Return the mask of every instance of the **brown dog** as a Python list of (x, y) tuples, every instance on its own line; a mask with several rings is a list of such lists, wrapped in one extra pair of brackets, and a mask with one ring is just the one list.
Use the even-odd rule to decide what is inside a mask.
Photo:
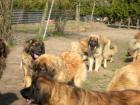
[(83, 89), (75, 87), (70, 86), (66, 84), (59, 83), (55, 81), (52, 80), (45, 75), (44, 73), (45, 72), (41, 73), (37, 76), (34, 76), (33, 81), (31, 87), (27, 88), (24, 89), (20, 91), (22, 96), (26, 99), (30, 100), (30, 102), (34, 102), (35, 104), (42, 105), (140, 105), (140, 91), (136, 90), (132, 90), (116, 91), (105, 92), (91, 91), (87, 91)]
[(7, 42), (3, 39), (0, 39), (0, 80), (3, 74), (4, 69), (5, 71), (6, 65), (6, 59), (9, 53), (9, 50)]
[(40, 56), (40, 55), (45, 53), (45, 47), (43, 42), (41, 41), (39, 41), (35, 39), (30, 39), (26, 41), (24, 47), (23, 52), (21, 57), (22, 61), (21, 63), (21, 67), (24, 72), (24, 87), (29, 87), (31, 83), (31, 76), (32, 74), (31, 65), (34, 60)]
[(138, 57), (139, 59), (131, 63), (126, 66), (122, 67), (119, 71), (116, 72), (114, 76), (107, 89), (107, 90), (111, 91), (109, 90), (118, 90), (133, 89), (140, 89), (140, 56)]
[(56, 79), (57, 81), (62, 82), (69, 83), (74, 82), (74, 86), (75, 85), (79, 87), (81, 87), (82, 83), (85, 81), (87, 73), (86, 67), (81, 57), (78, 53), (72, 52), (66, 52), (62, 53), (60, 56), (56, 56), (49, 54), (44, 54), (39, 57), (36, 60), (33, 67), (34, 71), (38, 73), (43, 70), (47, 72), (47, 73), (52, 79)]

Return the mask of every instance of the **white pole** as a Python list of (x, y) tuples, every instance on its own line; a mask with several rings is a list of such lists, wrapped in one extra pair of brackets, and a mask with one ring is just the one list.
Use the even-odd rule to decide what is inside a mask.
[(48, 27), (49, 22), (52, 10), (52, 8), (54, 4), (54, 1), (56, 0), (53, 0), (51, 6), (49, 13), (49, 14), (46, 25), (45, 31), (43, 37), (43, 41), (45, 38)]
[(94, 3), (92, 9), (91, 18), (91, 22), (93, 19), (93, 15), (95, 7), (95, 2), (97, 1), (94, 0)]

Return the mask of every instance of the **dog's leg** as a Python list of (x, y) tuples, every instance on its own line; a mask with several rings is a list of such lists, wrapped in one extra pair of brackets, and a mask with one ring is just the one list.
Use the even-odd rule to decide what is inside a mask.
[(87, 68), (85, 64), (83, 62), (82, 67), (81, 65), (76, 73), (75, 77), (74, 78), (74, 82), (75, 86), (80, 87), (81, 87), (84, 81), (86, 80), (87, 76)]
[(94, 60), (93, 57), (89, 57), (88, 59), (89, 65), (89, 71), (92, 72)]
[(108, 62), (113, 62), (114, 61), (113, 57), (110, 57), (110, 61)]
[(31, 77), (29, 72), (29, 68), (25, 65), (23, 63), (22, 66), (24, 73), (24, 87), (29, 87), (31, 84)]
[(31, 82), (32, 82), (31, 76), (27, 75), (29, 76), (24, 76), (24, 88), (30, 87), (31, 86)]
[(95, 71), (98, 72), (100, 67), (101, 67), (102, 59), (102, 57), (99, 57), (95, 59)]
[(105, 57), (103, 60), (103, 67), (106, 68), (107, 68), (107, 59)]
[(83, 61), (87, 60), (87, 56), (85, 55), (82, 56)]

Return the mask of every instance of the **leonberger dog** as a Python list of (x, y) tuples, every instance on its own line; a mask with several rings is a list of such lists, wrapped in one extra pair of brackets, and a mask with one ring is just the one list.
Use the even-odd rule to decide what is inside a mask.
[(84, 61), (87, 60), (88, 56), (88, 42), (89, 38), (84, 38), (79, 41), (76, 41), (71, 43), (71, 50), (69, 51), (74, 52), (75, 52), (79, 53), (82, 57), (82, 58)]
[(140, 91), (136, 90), (132, 90), (116, 91), (103, 92), (95, 91), (88, 91), (81, 88), (74, 87), (63, 83), (60, 83), (51, 79), (45, 75), (44, 71), (37, 76), (33, 76), (33, 81), (30, 87), (22, 89), (20, 92), (23, 97), (28, 100), (29, 103), (32, 103), (40, 105), (140, 105)]
[(49, 76), (53, 79), (58, 81), (61, 82), (67, 83), (71, 85), (74, 85), (78, 87), (81, 87), (84, 81), (86, 80), (87, 70), (86, 66), (81, 57), (78, 53), (72, 52), (64, 52), (58, 56), (50, 54), (44, 54), (39, 57), (35, 61), (33, 65), (33, 69), (37, 74), (41, 71), (46, 71), (48, 75)]
[(107, 88), (108, 91), (117, 90), (133, 89), (135, 89), (140, 90), (140, 53), (138, 59), (138, 60), (135, 61), (130, 63), (130, 64), (127, 65), (123, 67), (119, 70), (117, 70), (112, 80), (109, 84)]
[(127, 52), (127, 56), (128, 58), (132, 58), (133, 62), (134, 61), (137, 59), (137, 55), (139, 51), (140, 53), (140, 33), (137, 33), (134, 37), (129, 43), (128, 49)]
[(10, 51), (8, 47), (8, 46), (7, 42), (3, 39), (0, 38), (0, 80), (2, 77), (4, 69), (5, 71), (6, 65), (6, 59)]
[(106, 68), (107, 66), (107, 62), (108, 60), (113, 61), (113, 57), (114, 55), (117, 51), (117, 46), (114, 44), (112, 44), (110, 39), (105, 36), (99, 35), (92, 35), (89, 37), (88, 44), (88, 55), (89, 67), (89, 71), (92, 71), (94, 62), (95, 64), (95, 71), (97, 71), (97, 73), (103, 62), (103, 67)]
[(45, 49), (44, 42), (36, 40), (37, 39), (30, 39), (26, 41), (24, 47), (21, 58), (22, 62), (21, 63), (21, 67), (24, 73), (24, 87), (29, 87), (31, 83), (32, 67), (31, 69), (32, 62), (36, 59), (41, 55), (45, 53)]

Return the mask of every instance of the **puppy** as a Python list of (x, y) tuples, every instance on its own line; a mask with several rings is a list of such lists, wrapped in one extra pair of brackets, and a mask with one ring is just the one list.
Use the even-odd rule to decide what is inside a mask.
[(40, 73), (38, 76), (34, 76), (33, 79), (32, 85), (29, 87), (21, 90), (20, 92), (22, 96), (26, 99), (30, 100), (30, 102), (40, 105), (140, 105), (140, 91), (136, 90), (132, 90), (116, 91), (103, 92), (95, 91), (89, 91), (79, 88), (70, 86), (66, 84), (59, 83), (56, 81), (52, 80), (45, 75), (44, 73)]

